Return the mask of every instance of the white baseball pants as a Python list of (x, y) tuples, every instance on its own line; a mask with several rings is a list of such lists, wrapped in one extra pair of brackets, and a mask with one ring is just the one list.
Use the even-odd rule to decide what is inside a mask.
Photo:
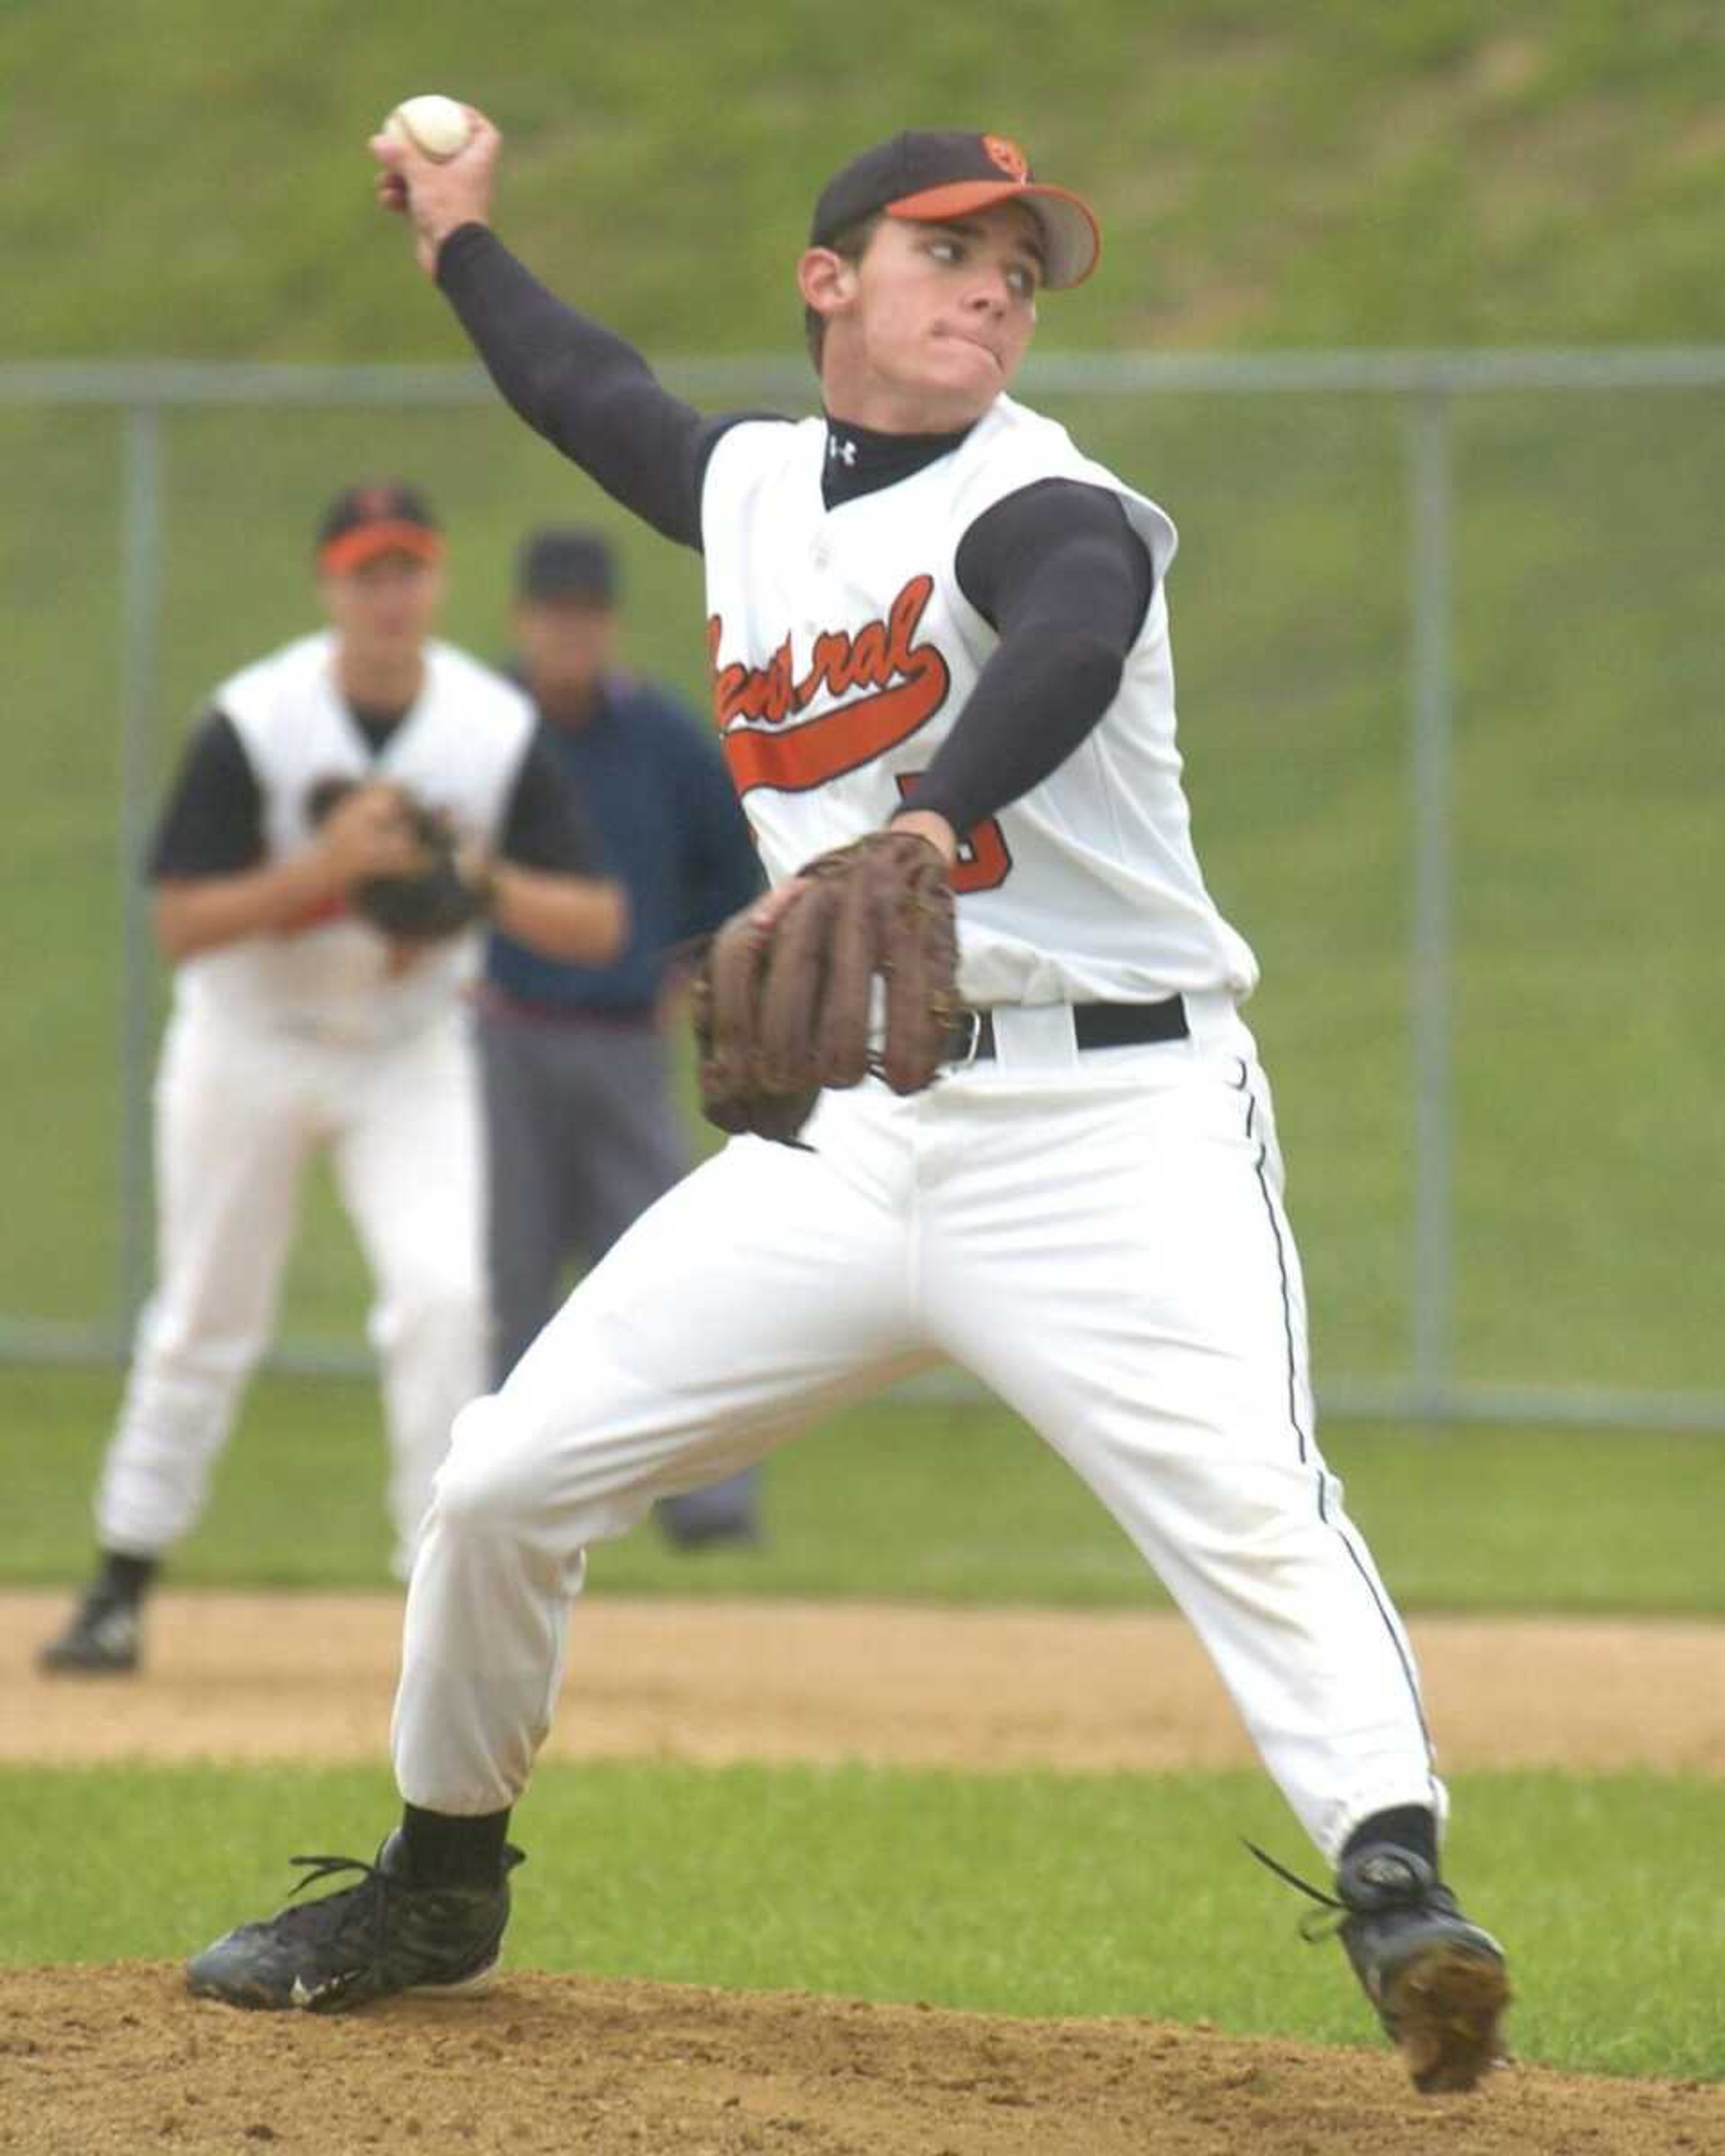
[(585, 1546), (625, 1532), (656, 1497), (739, 1469), (833, 1408), (940, 1356), (966, 1367), (1034, 1428), (1092, 1487), (1198, 1628), (1273, 1776), (1317, 1844), (1332, 1859), (1360, 1820), (1394, 1804), (1441, 1806), (1409, 1642), (1315, 1444), (1301, 1280), (1286, 1216), (1269, 1095), (1250, 1035), (1228, 1004), (1195, 999), (1190, 1041), (1080, 1052), (1065, 1009), (996, 1012), (999, 1056), (901, 1101), (876, 1083), (824, 1099), (808, 1132), (814, 1152), (736, 1140), (653, 1207), (575, 1291), (496, 1395), (475, 1400), (459, 1419), (410, 1584), (393, 1743), (400, 1789), (414, 1805), (465, 1816), (508, 1807), (523, 1789), (560, 1686), (567, 1613), (583, 1579)]
[(159, 1281), (141, 1321), (122, 1409), (97, 1493), (95, 1517), (102, 1548), (132, 1555), (159, 1556), (187, 1532), (202, 1512), (213, 1463), (229, 1433), (240, 1394), (271, 1333), (304, 1173), (315, 1147), (329, 1146), (341, 1201), (358, 1235), (377, 1287), (368, 1335), (380, 1358), (391, 1466), (388, 1498), (403, 1577), (454, 1417), (487, 1382), (489, 1317), (483, 1256), (483, 1145), (475, 1054), (464, 1010), (401, 1042), (364, 1046), (242, 1028), (184, 1009), (170, 1022), (155, 1089)]

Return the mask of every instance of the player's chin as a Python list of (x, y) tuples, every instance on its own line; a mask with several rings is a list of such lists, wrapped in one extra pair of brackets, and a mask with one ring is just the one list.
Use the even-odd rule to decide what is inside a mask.
[(930, 387), (978, 417), (1006, 387), (1006, 372), (996, 358), (982, 347), (963, 340), (939, 340), (932, 352), (928, 372)]
[(380, 648), (388, 650), (413, 649), (423, 641), (430, 627), (426, 619), (416, 613), (384, 616), (375, 619), (369, 624), (372, 636)]
[(942, 335), (932, 338), (930, 347), (932, 363), (948, 376), (969, 377), (1000, 385), (1004, 377), (1004, 367), (993, 350), (973, 339), (955, 335)]

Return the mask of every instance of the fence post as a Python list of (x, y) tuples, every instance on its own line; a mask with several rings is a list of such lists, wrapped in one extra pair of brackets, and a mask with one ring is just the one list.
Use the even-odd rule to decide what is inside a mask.
[(163, 418), (158, 404), (137, 403), (125, 410), (121, 516), (120, 721), (121, 789), (118, 819), (121, 942), (120, 1073), (121, 1087), (119, 1228), (117, 1240), (117, 1314), (122, 1336), (128, 1337), (148, 1290), (151, 1259), (150, 1075), (153, 1029), (153, 952), (148, 895), (141, 875), (155, 783), (155, 725), (162, 538)]
[(1448, 399), (1441, 391), (1430, 391), (1413, 406), (1409, 428), (1411, 472), (1411, 813), (1413, 869), (1410, 968), (1410, 1025), (1414, 1139), (1413, 1342), (1414, 1390), (1423, 1412), (1438, 1419), (1449, 1410), (1452, 1385), (1451, 1301), (1454, 1261), (1452, 1045), (1452, 734), (1453, 731), (1452, 442)]

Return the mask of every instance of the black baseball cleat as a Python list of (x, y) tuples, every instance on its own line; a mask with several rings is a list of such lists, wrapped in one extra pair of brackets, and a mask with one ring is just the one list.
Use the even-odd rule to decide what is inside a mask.
[(1400, 2048), (1417, 2089), (1433, 2093), (1471, 2089), (1500, 2056), (1500, 2020), (1512, 1998), (1503, 1951), (1496, 1939), (1463, 1915), (1455, 1897), (1422, 1857), (1391, 1844), (1365, 1845), (1344, 1860), (1337, 1875), (1337, 1897), (1347, 1913), (1337, 1928), (1348, 1959), (1390, 2040)]
[(1491, 1935), (1464, 1917), (1454, 1895), (1421, 1856), (1389, 1842), (1367, 1844), (1344, 1858), (1337, 1873), (1335, 1896), (1324, 1895), (1248, 1841), (1247, 1846), (1269, 1869), (1340, 1917), (1339, 1923), (1301, 1927), (1309, 1940), (1335, 1932), (1387, 2035), (1403, 2053), (1415, 2087), (1425, 2094), (1471, 2090), (1502, 2056), (1500, 2022), (1512, 1997), (1502, 1948)]
[(37, 1668), (45, 1674), (99, 1676), (135, 1674), (140, 1664), (141, 1620), (136, 1604), (89, 1594), (61, 1633), (39, 1650)]
[(475, 1996), (488, 1988), (497, 1967), (511, 1903), (507, 1873), (524, 1860), (521, 1851), (505, 1844), (500, 1875), (490, 1886), (413, 1886), (406, 1876), (404, 1846), (398, 1831), (385, 1840), (374, 1865), (342, 1857), (296, 1857), (291, 1861), (309, 1867), (295, 1892), (345, 1871), (362, 1873), (359, 1882), (316, 1902), (292, 1904), (271, 1919), (242, 1925), (214, 1942), (187, 1964), (187, 1986), (194, 1994), (248, 2009), (341, 2011), (388, 1996), (410, 1992), (451, 1998)]

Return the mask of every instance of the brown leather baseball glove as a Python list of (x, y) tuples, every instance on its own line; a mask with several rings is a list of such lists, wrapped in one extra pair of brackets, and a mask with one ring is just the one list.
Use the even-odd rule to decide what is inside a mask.
[[(710, 940), (695, 975), (691, 993), (703, 1111), (719, 1128), (794, 1143), (823, 1087), (850, 1088), (873, 1073), (901, 1095), (928, 1086), (947, 1055), (956, 1014), (957, 929), (946, 865), (937, 849), (915, 834), (886, 829), (823, 855), (806, 865), (789, 886), (734, 915)], [(881, 983), (880, 1040), (871, 1043), (877, 978)]]
[[(353, 884), (347, 895), (352, 911), (396, 942), (424, 944), (443, 941), (464, 931), (488, 911), (492, 895), (490, 875), (481, 862), (465, 853), (447, 817), (420, 803), (405, 787), (395, 787), (398, 813), (419, 856), (419, 865), (410, 873), (367, 877)], [(308, 819), (315, 829), (353, 788), (354, 781), (326, 778), (312, 787), (307, 799)]]

